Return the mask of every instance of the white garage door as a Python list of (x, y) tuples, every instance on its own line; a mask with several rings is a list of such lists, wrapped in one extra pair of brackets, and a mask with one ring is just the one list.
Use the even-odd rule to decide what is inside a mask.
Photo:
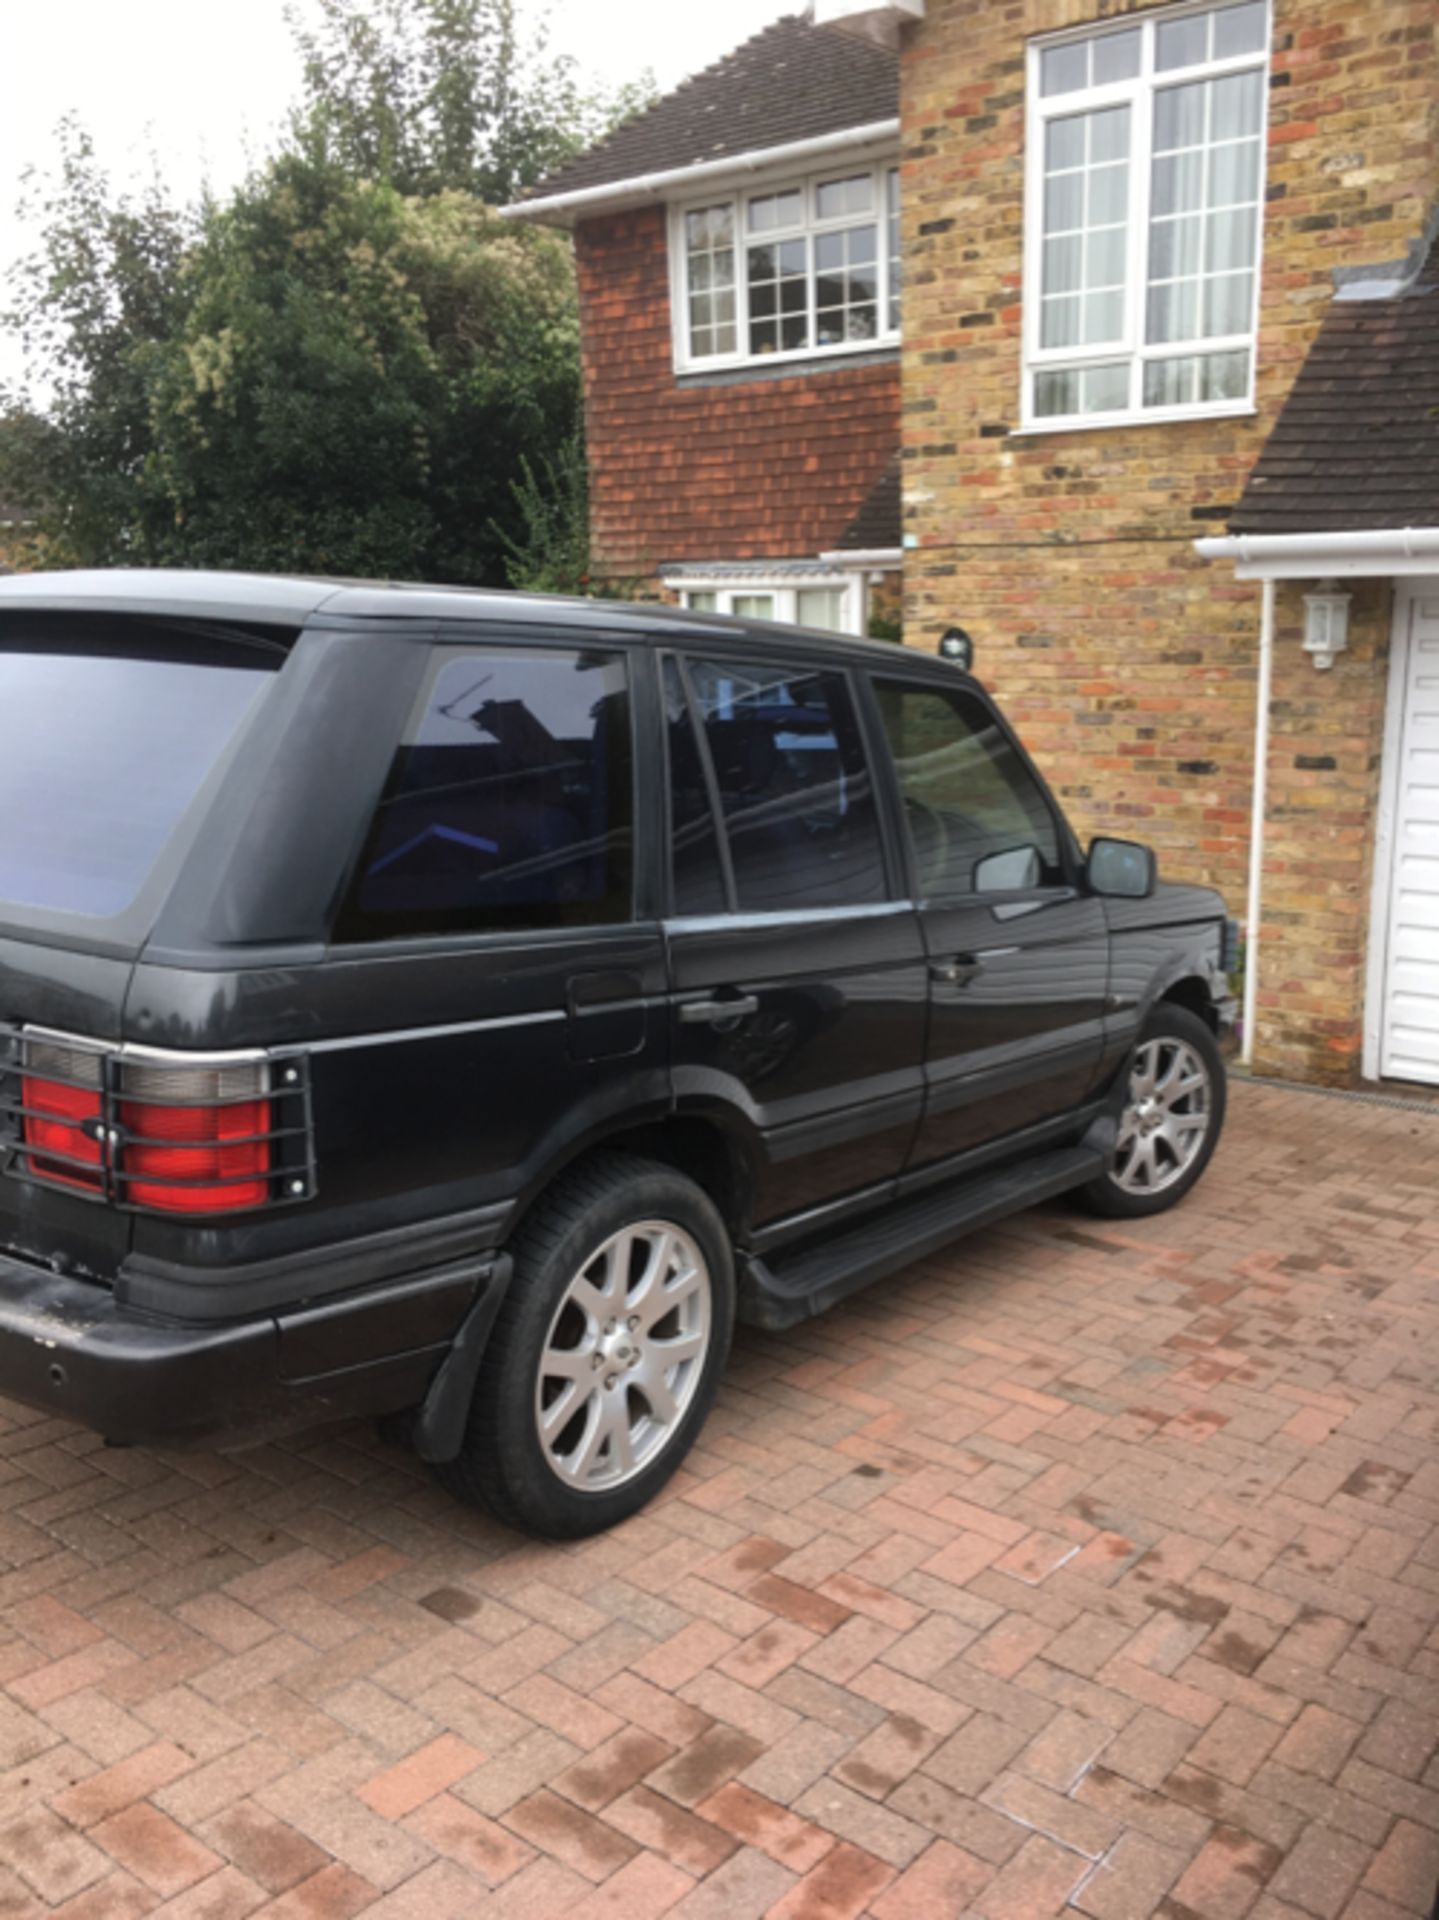
[(1385, 991), (1382, 1015), (1381, 1071), (1385, 1077), (1439, 1084), (1439, 586), (1405, 593), (1396, 627), (1395, 675), (1402, 695), (1396, 772), (1392, 870), (1389, 892)]

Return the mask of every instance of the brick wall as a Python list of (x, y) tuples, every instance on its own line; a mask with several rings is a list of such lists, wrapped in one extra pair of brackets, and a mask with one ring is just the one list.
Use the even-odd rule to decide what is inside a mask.
[(834, 549), (891, 457), (899, 438), (899, 367), (896, 359), (862, 366), (839, 364), (805, 376), (680, 383), (673, 370), (665, 213), (657, 207), (585, 221), (577, 232), (595, 566), (610, 576), (650, 576), (660, 564), (683, 561), (803, 557)]
[[(1019, 411), (1026, 36), (1152, 8), (1149, 0), (930, 0), (926, 19), (906, 35), (904, 58), (904, 211), (906, 246), (904, 384), (905, 528), (919, 541), (906, 566), (906, 638), (926, 647), (956, 618), (976, 636), (979, 675), (997, 691), (1061, 791), (1081, 832), (1126, 831), (1156, 844), (1166, 874), (1219, 884), (1237, 912), (1244, 903), (1260, 591), (1194, 554), (1194, 538), (1221, 531), (1333, 293), (1333, 268), (1401, 259), (1421, 234), (1439, 193), (1439, 68), (1434, 0), (1276, 0), (1257, 418), (1009, 437)], [(1275, 864), (1265, 965), (1266, 1065), (1334, 1080), (1357, 1072), (1373, 802), (1382, 719), (1387, 597), (1372, 591), (1356, 609), (1360, 643), (1333, 673), (1319, 676), (1298, 647), (1302, 601), (1285, 594), (1277, 664), (1271, 855)]]

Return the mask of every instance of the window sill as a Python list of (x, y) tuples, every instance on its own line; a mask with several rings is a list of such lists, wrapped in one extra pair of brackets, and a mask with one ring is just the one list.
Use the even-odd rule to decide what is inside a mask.
[(898, 339), (825, 349), (792, 356), (769, 355), (741, 361), (728, 361), (712, 366), (696, 363), (675, 366), (676, 382), (682, 386), (724, 385), (799, 377), (899, 361), (901, 347)]
[(1251, 401), (1230, 405), (1183, 409), (1153, 409), (1142, 412), (1077, 418), (1067, 417), (1024, 425), (1010, 430), (1008, 439), (1046, 438), (1053, 435), (1086, 432), (1110, 432), (1122, 429), (1257, 418), (1259, 410)]

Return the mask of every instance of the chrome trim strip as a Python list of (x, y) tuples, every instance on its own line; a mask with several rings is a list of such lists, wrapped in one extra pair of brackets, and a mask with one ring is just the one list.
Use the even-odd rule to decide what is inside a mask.
[(564, 1010), (551, 1010), (526, 1014), (443, 1025), (346, 1036), (302, 1042), (277, 1050), (277, 1058), (288, 1052), (316, 1054), (383, 1046), (483, 1032), (519, 1028), (568, 1020), (569, 1016)]
[(828, 925), (855, 920), (869, 920), (915, 912), (917, 908), (913, 900), (839, 908), (727, 914), (670, 918), (661, 923), (665, 932), (696, 933), (726, 931), (763, 930), (770, 927)]
[(242, 1049), (206, 1052), (166, 1049), (130, 1042), (105, 1042), (23, 1023), (18, 1030), (22, 1036), (116, 1059), (140, 1061), (182, 1069), (203, 1069), (265, 1064), (275, 1056), (264, 1049)]

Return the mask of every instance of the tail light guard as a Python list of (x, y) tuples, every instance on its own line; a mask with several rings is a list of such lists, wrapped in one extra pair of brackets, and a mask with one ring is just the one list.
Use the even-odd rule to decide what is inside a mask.
[(128, 1043), (103, 1043), (38, 1027), (0, 1025), (0, 1173), (129, 1212), (198, 1219), (266, 1210), (314, 1198), (316, 1181), (309, 1058), (303, 1050), (243, 1050), (210, 1053), (173, 1051)]

